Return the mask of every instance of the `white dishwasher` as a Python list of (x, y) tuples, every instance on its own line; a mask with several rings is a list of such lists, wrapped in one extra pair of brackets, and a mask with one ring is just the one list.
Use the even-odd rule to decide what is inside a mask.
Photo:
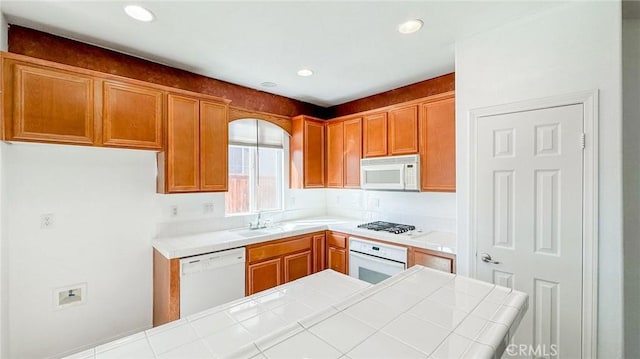
[(238, 248), (184, 258), (180, 260), (180, 317), (183, 318), (190, 315), (227, 302), (244, 297), (245, 293), (245, 248)]

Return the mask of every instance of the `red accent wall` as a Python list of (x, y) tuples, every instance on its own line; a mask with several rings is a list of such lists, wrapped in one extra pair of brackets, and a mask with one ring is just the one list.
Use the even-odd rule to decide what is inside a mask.
[(11, 25), (8, 32), (9, 52), (116, 75), (148, 82), (220, 97), (228, 99), (232, 101), (231, 105), (255, 111), (260, 111), (288, 116), (293, 116), (304, 114), (323, 118), (327, 118), (327, 110), (319, 106), (272, 94), (211, 78), (121, 53), (16, 25)]
[(433, 95), (455, 90), (455, 73), (451, 73), (445, 75), (388, 91), (328, 108), (328, 115), (333, 118), (378, 108)]
[(103, 48), (16, 25), (11, 25), (8, 32), (9, 52), (135, 79), (172, 87), (225, 98), (232, 101), (231, 105), (251, 110), (283, 115), (291, 117), (302, 114), (327, 119), (378, 108), (454, 90), (455, 86), (455, 74), (452, 73), (332, 107), (325, 108), (304, 102), (215, 79)]

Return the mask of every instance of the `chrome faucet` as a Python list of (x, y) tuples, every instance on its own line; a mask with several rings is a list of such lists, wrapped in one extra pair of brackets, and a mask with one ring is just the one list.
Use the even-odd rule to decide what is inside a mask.
[(249, 229), (261, 229), (266, 228), (269, 222), (270, 222), (268, 219), (263, 221), (261, 219), (261, 212), (258, 212), (256, 222), (249, 222)]

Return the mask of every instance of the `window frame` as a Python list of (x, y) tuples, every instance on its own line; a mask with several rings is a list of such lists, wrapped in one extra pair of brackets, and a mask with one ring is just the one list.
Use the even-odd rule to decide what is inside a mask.
[[(231, 217), (253, 215), (260, 213), (276, 213), (285, 211), (285, 192), (287, 185), (287, 178), (285, 162), (286, 145), (281, 148), (250, 145), (234, 144), (228, 144), (229, 149), (233, 147), (237, 148), (250, 149), (248, 172), (249, 180), (249, 212), (244, 212), (228, 213), (226, 204), (229, 196), (229, 192), (225, 192), (225, 217)], [(278, 165), (276, 180), (278, 194), (276, 194), (279, 204), (279, 208), (260, 210), (257, 209), (258, 204), (257, 189), (258, 191), (257, 177), (258, 173), (257, 169), (258, 163), (257, 159), (259, 151), (266, 149), (275, 150), (279, 152), (277, 161)]]

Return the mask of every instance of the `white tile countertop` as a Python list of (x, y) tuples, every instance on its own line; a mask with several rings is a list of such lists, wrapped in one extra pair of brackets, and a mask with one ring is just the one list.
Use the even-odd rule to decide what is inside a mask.
[(528, 307), (528, 298), (525, 293), (464, 277), (442, 272), (419, 266), (415, 266), (380, 283), (374, 285), (328, 270), (202, 312), (68, 357), (76, 359), (129, 358), (327, 358), (430, 358), (434, 359), (457, 358), (500, 358)]
[(386, 233), (357, 228), (361, 222), (349, 219), (331, 218), (313, 218), (275, 224), (268, 228), (253, 230), (243, 228), (173, 237), (153, 239), (152, 246), (164, 256), (169, 259), (186, 257), (244, 246), (257, 243), (327, 230), (331, 230), (346, 233), (351, 235), (375, 239), (455, 254), (456, 243), (456, 237), (454, 233), (431, 231), (414, 231), (413, 235)]

